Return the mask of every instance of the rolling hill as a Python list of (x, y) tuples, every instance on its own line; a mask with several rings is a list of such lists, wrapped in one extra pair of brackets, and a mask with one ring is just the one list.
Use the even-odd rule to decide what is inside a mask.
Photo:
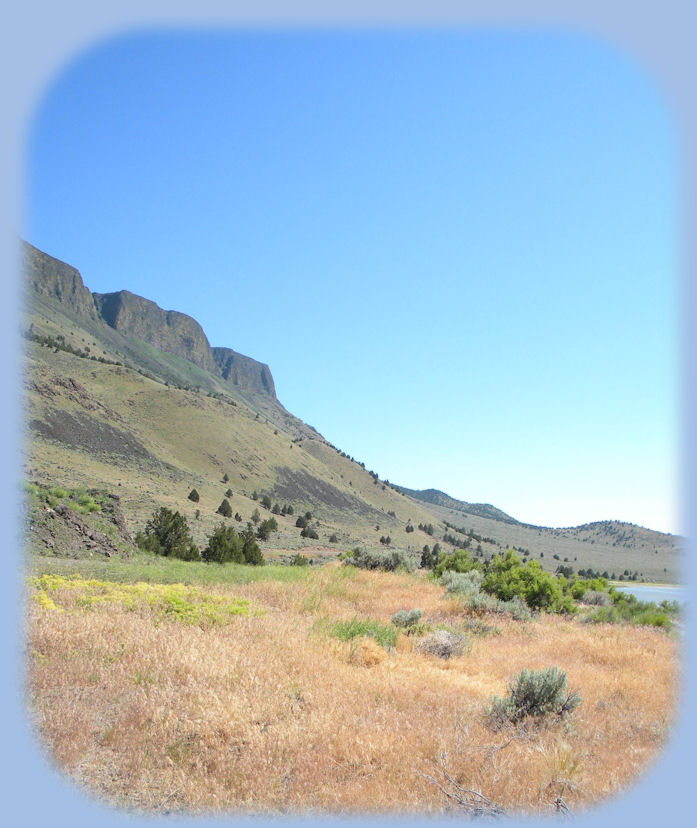
[[(102, 490), (118, 496), (128, 531), (139, 531), (157, 506), (164, 505), (185, 514), (200, 545), (222, 518), (215, 512), (229, 489), (232, 509), (245, 523), (267, 495), (274, 504), (293, 506), (293, 515), (276, 515), (280, 530), (264, 545), (267, 557), (307, 547), (327, 556), (359, 545), (380, 546), (380, 537), (389, 536), (394, 547), (419, 550), (438, 541), (445, 550), (466, 544), (485, 557), (512, 546), (552, 570), (562, 563), (612, 573), (637, 572), (648, 580), (680, 580), (680, 539), (627, 524), (608, 522), (558, 529), (525, 525), (490, 504), (463, 503), (435, 489), (411, 490), (390, 484), (328, 442), (318, 432), (287, 411), (278, 399), (269, 367), (228, 347), (212, 347), (198, 322), (183, 313), (162, 310), (154, 302), (126, 291), (93, 295), (76, 269), (22, 242), (26, 297), (22, 331), (25, 341), (26, 479), (42, 484)], [(319, 539), (301, 539), (295, 516), (310, 511)], [(192, 487), (200, 493), (198, 504), (187, 499)]]

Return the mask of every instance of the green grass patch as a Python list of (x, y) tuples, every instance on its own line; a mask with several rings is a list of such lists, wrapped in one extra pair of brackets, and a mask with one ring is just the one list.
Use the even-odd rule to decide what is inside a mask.
[(349, 641), (358, 637), (369, 637), (374, 639), (377, 643), (386, 648), (395, 647), (397, 639), (398, 632), (392, 624), (385, 624), (369, 618), (360, 619), (356, 616), (349, 621), (338, 621), (334, 622), (324, 619), (319, 622), (317, 626), (324, 634), (342, 641)]
[(299, 582), (304, 580), (312, 575), (313, 567), (294, 567), (270, 564), (262, 567), (231, 563), (223, 564), (209, 564), (202, 562), (191, 562), (138, 552), (127, 558), (84, 559), (80, 560), (30, 556), (28, 563), (29, 574), (36, 575), (44, 573), (71, 576), (78, 575), (83, 577), (120, 583), (134, 583), (139, 582), (164, 584), (211, 585), (244, 584), (259, 581)]

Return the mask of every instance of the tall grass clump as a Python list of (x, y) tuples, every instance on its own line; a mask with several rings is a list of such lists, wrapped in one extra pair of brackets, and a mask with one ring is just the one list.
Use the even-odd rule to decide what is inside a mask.
[(570, 713), (583, 701), (577, 692), (566, 693), (566, 674), (554, 666), (543, 670), (521, 670), (508, 685), (508, 694), (504, 698), (493, 697), (487, 711), (489, 722), (494, 729), (498, 729), (508, 723), (517, 724), (526, 719), (531, 718), (539, 720), (549, 715), (553, 715), (560, 718)]
[(380, 645), (387, 649), (396, 646), (398, 631), (390, 624), (383, 624), (379, 621), (368, 618), (360, 619), (356, 616), (349, 621), (325, 622), (320, 626), (326, 634), (330, 636), (346, 642), (358, 637), (368, 637), (373, 639)]

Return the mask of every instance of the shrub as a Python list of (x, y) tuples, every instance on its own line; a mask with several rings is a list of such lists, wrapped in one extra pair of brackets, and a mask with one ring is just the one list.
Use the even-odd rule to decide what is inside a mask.
[(227, 499), (223, 499), (223, 500), (218, 508), (216, 513), (221, 515), (225, 517), (232, 517), (232, 512), (231, 505)]
[(401, 550), (368, 550), (361, 548), (355, 548), (350, 559), (346, 559), (345, 563), (350, 563), (360, 568), (374, 570), (393, 571), (400, 567), (410, 572), (417, 567), (416, 553), (408, 553)]
[(414, 609), (407, 611), (402, 609), (393, 615), (391, 620), (394, 625), (398, 627), (405, 628), (411, 627), (417, 624), (422, 615), (422, 611), (418, 609)]
[(484, 575), (481, 571), (473, 569), (463, 573), (446, 570), (441, 577), (439, 583), (446, 587), (447, 592), (458, 596), (466, 609), (475, 614), (490, 612), (510, 615), (514, 620), (525, 621), (530, 619), (531, 613), (525, 602), (517, 595), (507, 601), (503, 601), (480, 590)]
[(418, 645), (418, 651), (439, 657), (446, 660), (454, 656), (458, 656), (462, 655), (468, 642), (465, 636), (449, 631), (440, 629), (429, 633)]
[(195, 488), (193, 489), (192, 489), (187, 498), (193, 502), (199, 503), (200, 498), (199, 494)]
[(262, 521), (257, 528), (257, 538), (265, 541), (273, 532), (277, 531), (278, 527), (276, 520), (272, 516), (272, 518)]
[(223, 476), (222, 481), (226, 484), (229, 480), (230, 479), (228, 474), (226, 472)]
[(312, 559), (308, 559), (308, 558), (297, 553), (290, 561), (290, 565), (295, 566), (307, 566), (312, 563)]
[(227, 498), (231, 498), (233, 495), (232, 489), (228, 488), (225, 493), (225, 497)]
[(592, 590), (586, 590), (582, 597), (583, 602), (587, 604), (605, 607), (610, 606), (612, 600), (610, 596), (607, 592)]
[(332, 534), (329, 538), (329, 542), (332, 543), (336, 543), (340, 540), (339, 539), (336, 533), (332, 533)]
[(267, 495), (263, 495), (261, 499), (261, 503), (263, 507), (269, 510), (271, 509), (272, 503), (270, 496)]
[(224, 523), (221, 523), (208, 538), (208, 544), (201, 554), (202, 559), (207, 562), (215, 562), (221, 564), (229, 562), (242, 563), (244, 559), (241, 540), (235, 531), (233, 527), (226, 527)]
[(319, 536), (316, 530), (311, 526), (307, 526), (301, 530), (301, 537), (306, 538), (315, 539), (319, 539)]
[(476, 569), (465, 572), (446, 570), (441, 576), (439, 583), (445, 587), (448, 593), (454, 593), (464, 597), (469, 597), (479, 593), (483, 578), (482, 572)]
[(548, 715), (554, 715), (560, 718), (570, 713), (581, 703), (582, 699), (577, 692), (566, 693), (566, 674), (555, 666), (542, 670), (522, 670), (508, 685), (508, 695), (504, 698), (494, 697), (487, 711), (490, 723), (496, 730), (507, 723), (516, 724), (529, 717), (540, 719)]
[[(434, 565), (434, 573), (437, 577), (441, 577), (445, 571), (451, 571), (463, 573), (475, 569), (481, 569), (481, 564), (473, 559), (467, 549), (459, 549), (445, 556)], [(436, 547), (430, 555), (436, 554)]]
[(254, 529), (252, 523), (248, 522), (247, 526), (240, 534), (240, 539), (242, 543), (242, 550), (244, 562), (251, 565), (264, 565), (265, 561), (260, 548), (256, 542)]
[(199, 552), (190, 535), (186, 519), (178, 512), (173, 512), (165, 507), (160, 507), (152, 516), (146, 525), (144, 533), (136, 534), (136, 543), (144, 550), (168, 557), (175, 557), (184, 560), (195, 560), (199, 558)]
[(524, 563), (509, 548), (504, 557), (496, 557), (489, 566), (482, 584), (482, 590), (506, 602), (515, 596), (522, 598), (531, 609), (544, 610), (555, 612), (574, 613), (577, 609), (570, 594), (564, 594), (563, 586), (567, 583), (545, 571), (538, 562), (531, 560)]
[(308, 523), (307, 519), (303, 516), (299, 516), (296, 521), (296, 524), (295, 524), (297, 528), (305, 529), (307, 527)]

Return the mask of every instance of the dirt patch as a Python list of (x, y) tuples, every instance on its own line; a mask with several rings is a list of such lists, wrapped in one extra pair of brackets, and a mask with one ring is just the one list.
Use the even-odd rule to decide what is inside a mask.
[(44, 420), (34, 419), (30, 423), (30, 428), (45, 438), (58, 441), (72, 448), (84, 449), (93, 454), (104, 453), (132, 458), (146, 458), (155, 459), (136, 438), (127, 432), (116, 428), (100, 420), (80, 412), (74, 414), (60, 409), (46, 412)]

